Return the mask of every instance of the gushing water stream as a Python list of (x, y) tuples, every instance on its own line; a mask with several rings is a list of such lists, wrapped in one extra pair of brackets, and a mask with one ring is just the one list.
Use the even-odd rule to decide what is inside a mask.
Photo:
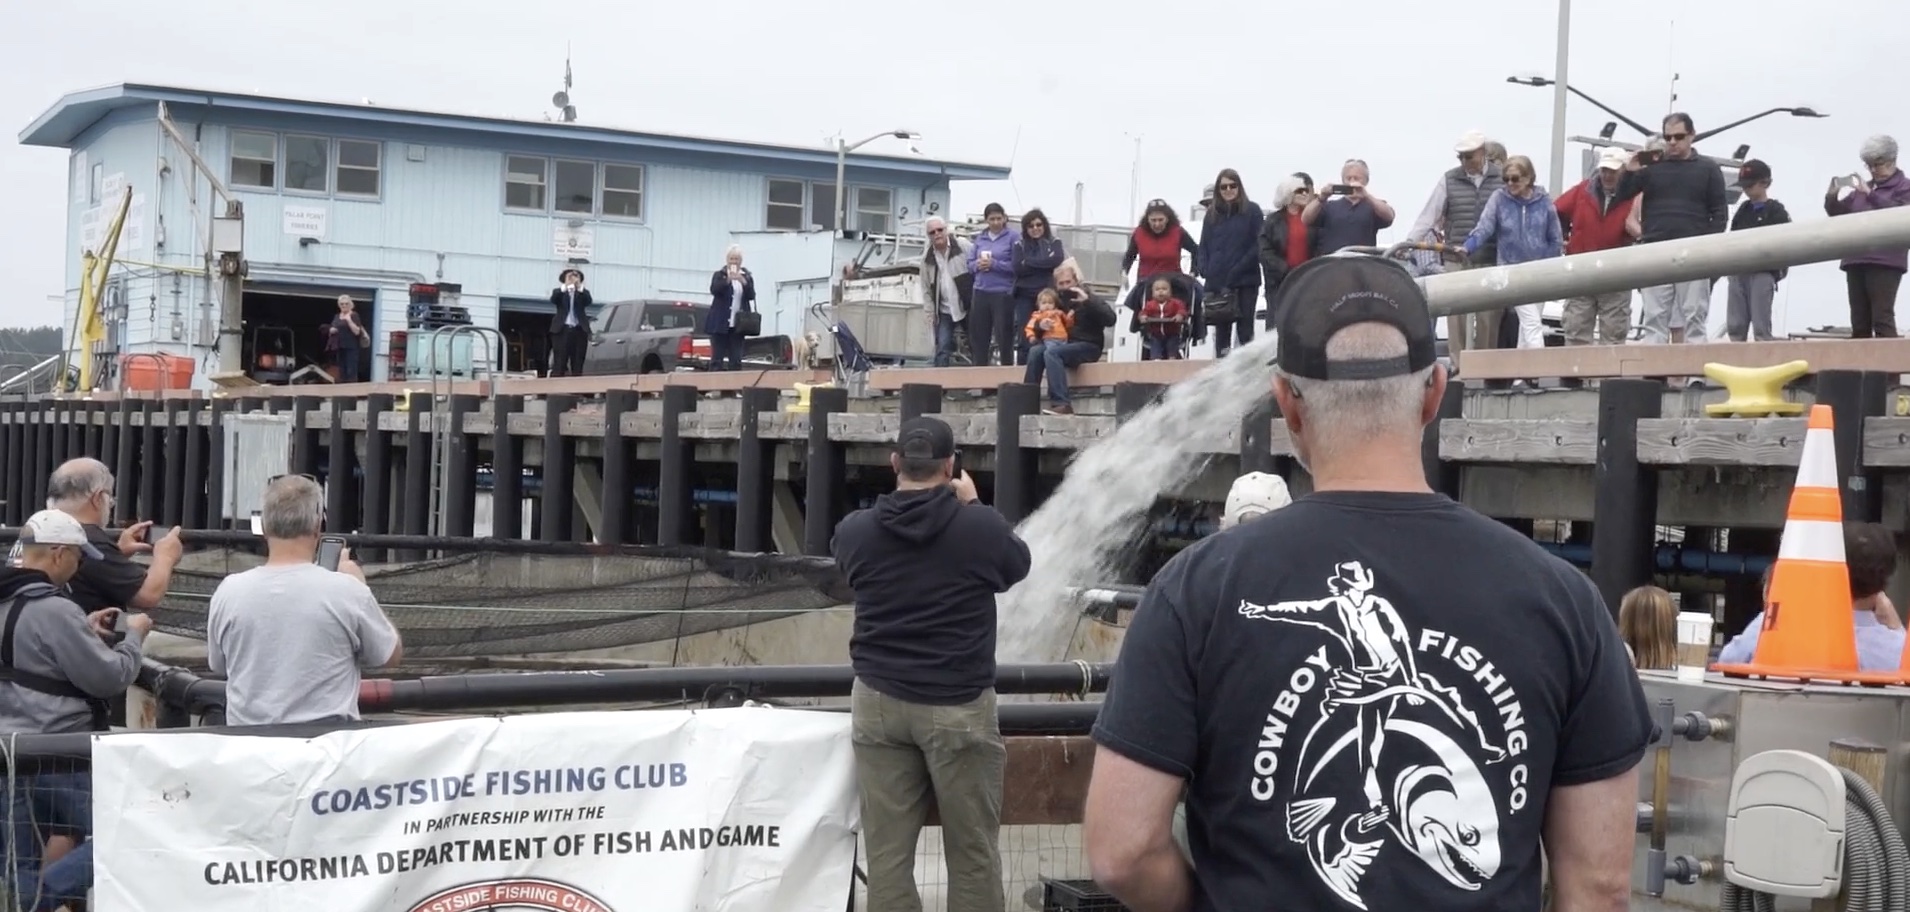
[(1200, 443), (1240, 427), (1245, 416), (1269, 391), (1271, 372), (1268, 362), (1277, 348), (1272, 333), (1267, 333), (1191, 378), (1170, 386), (1161, 401), (1133, 416), (1111, 436), (1078, 453), (1057, 491), (1017, 529), (1032, 551), (1033, 567), (1027, 579), (1001, 597), (997, 657), (1002, 664), (1064, 661), (1079, 615), (1067, 594), (1070, 588), (1109, 582), (1114, 558), (1141, 533), (1148, 512), (1162, 493), (1182, 487), (1201, 470)]

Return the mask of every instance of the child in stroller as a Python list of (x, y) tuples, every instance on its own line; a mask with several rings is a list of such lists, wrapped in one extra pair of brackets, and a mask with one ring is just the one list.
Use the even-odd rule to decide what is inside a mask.
[(1132, 313), (1128, 330), (1143, 337), (1142, 360), (1155, 360), (1163, 357), (1153, 354), (1153, 346), (1146, 341), (1150, 336), (1145, 331), (1143, 309), (1152, 299), (1156, 282), (1169, 282), (1170, 298), (1180, 302), (1187, 315), (1187, 321), (1183, 325), (1179, 340), (1181, 351), (1191, 341), (1198, 341), (1189, 324), (1197, 322), (1201, 297), (1203, 293), (1199, 283), (1192, 275), (1176, 272), (1142, 277), (1130, 291), (1124, 303)]
[(1150, 284), (1150, 295), (1138, 314), (1142, 328), (1144, 360), (1182, 360), (1185, 355), (1186, 325), (1189, 319), (1189, 312), (1184, 302), (1175, 297), (1173, 283), (1169, 277), (1158, 277)]

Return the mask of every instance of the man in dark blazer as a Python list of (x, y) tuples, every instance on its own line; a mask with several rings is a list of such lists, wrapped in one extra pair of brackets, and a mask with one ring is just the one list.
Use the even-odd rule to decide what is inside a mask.
[(591, 328), (592, 295), (584, 286), (584, 275), (579, 269), (567, 268), (560, 273), (558, 288), (554, 288), (549, 298), (554, 311), (550, 326), (550, 377), (581, 376)]

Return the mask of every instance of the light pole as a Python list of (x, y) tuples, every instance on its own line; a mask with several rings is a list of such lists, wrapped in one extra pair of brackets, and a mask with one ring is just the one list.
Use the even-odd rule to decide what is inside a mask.
[(1552, 194), (1562, 193), (1561, 183), (1564, 179), (1567, 110), (1569, 94), (1568, 70), (1571, 18), (1571, 0), (1558, 0), (1558, 12), (1554, 104), (1551, 141), (1551, 167), (1549, 184)]
[[(1773, 108), (1698, 134), (1693, 137), (1694, 143), (1717, 135), (1750, 122), (1775, 114), (1785, 114), (1805, 118), (1823, 118), (1829, 116), (1807, 106)], [(1648, 137), (1655, 135), (1656, 131), (1630, 118), (1570, 85), (1563, 85), (1566, 91), (1583, 99), (1619, 121)], [(1555, 80), (1536, 76), (1513, 76), (1506, 79), (1507, 83), (1537, 87), (1555, 87), (1560, 84)]]
[(835, 183), (834, 220), (833, 230), (839, 238), (846, 231), (845, 194), (844, 186), (847, 154), (878, 140), (891, 137), (906, 140), (917, 140), (921, 138), (920, 134), (910, 130), (897, 129), (875, 134), (852, 144), (837, 137), (837, 157)]

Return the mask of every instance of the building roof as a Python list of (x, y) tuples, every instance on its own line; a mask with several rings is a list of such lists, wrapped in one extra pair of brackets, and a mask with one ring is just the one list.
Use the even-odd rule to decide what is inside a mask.
[[(827, 145), (805, 146), (629, 130), (584, 123), (569, 123), (386, 107), (369, 102), (351, 103), (134, 83), (124, 83), (66, 94), (18, 134), (21, 144), (68, 149), (100, 119), (118, 110), (143, 108), (163, 102), (173, 105), (220, 107), (259, 113), (339, 119), (511, 136), (594, 141), (640, 149), (655, 149), (834, 165), (837, 153)], [(1005, 180), (1010, 176), (1010, 166), (934, 159), (922, 156), (856, 153), (848, 158), (862, 167), (945, 176), (954, 180)]]

